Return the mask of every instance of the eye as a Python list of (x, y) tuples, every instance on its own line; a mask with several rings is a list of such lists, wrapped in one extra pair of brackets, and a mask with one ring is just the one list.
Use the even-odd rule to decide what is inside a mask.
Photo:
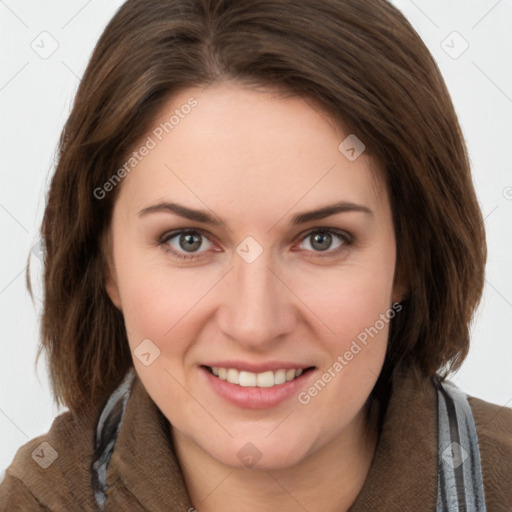
[[(204, 253), (213, 246), (213, 244), (207, 234), (201, 230), (197, 229), (183, 229), (165, 233), (158, 241), (164, 248), (164, 249), (178, 259), (189, 260), (201, 258)], [(346, 250), (353, 242), (353, 238), (348, 234), (343, 231), (332, 228), (316, 228), (307, 233), (302, 239), (303, 241), (312, 240), (306, 244), (305, 249), (314, 253), (314, 256), (327, 257), (332, 257)], [(337, 237), (339, 243), (332, 249), (332, 245)]]
[(212, 245), (212, 243), (206, 235), (206, 234), (197, 229), (183, 229), (174, 232), (166, 233), (159, 242), (163, 246), (176, 257), (182, 259), (195, 259), (200, 257), (204, 251), (198, 251), (205, 245), (204, 241), (206, 240), (207, 249), (209, 248), (208, 244)]
[[(315, 228), (303, 237), (304, 241), (312, 240), (307, 243), (305, 248), (316, 253), (326, 253), (325, 256), (332, 256), (346, 250), (351, 245), (353, 241), (352, 237), (343, 231), (332, 228)], [(336, 238), (341, 241), (338, 245), (333, 248), (332, 247), (333, 242)], [(314, 254), (320, 256), (324, 256), (324, 254)]]

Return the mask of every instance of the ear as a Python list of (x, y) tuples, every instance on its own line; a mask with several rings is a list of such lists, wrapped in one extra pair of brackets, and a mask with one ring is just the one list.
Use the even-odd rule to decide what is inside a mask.
[(118, 284), (117, 283), (117, 277), (113, 260), (112, 253), (111, 234), (109, 229), (102, 240), (102, 251), (104, 264), (103, 269), (105, 288), (106, 291), (113, 304), (122, 312), (122, 307)]
[(409, 287), (406, 282), (404, 275), (397, 269), (395, 277), (392, 296), (393, 304), (401, 302), (406, 299), (409, 294)]
[(406, 297), (407, 297), (408, 293), (405, 287), (401, 286), (395, 286), (393, 293), (393, 304), (402, 302)]

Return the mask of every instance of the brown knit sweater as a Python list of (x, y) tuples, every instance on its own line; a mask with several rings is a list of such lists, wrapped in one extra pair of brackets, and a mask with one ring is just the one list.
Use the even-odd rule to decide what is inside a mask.
[[(431, 381), (416, 384), (409, 370), (398, 378), (386, 412), (375, 455), (364, 485), (349, 512), (405, 512), (435, 511), (437, 491), (437, 393)], [(97, 511), (91, 485), (90, 465), (93, 457), (95, 424), (99, 413), (95, 411), (78, 417), (67, 411), (56, 418), (47, 434), (39, 436), (20, 447), (0, 486), (0, 512), (60, 511)], [(169, 434), (169, 423), (148, 395), (140, 380), (136, 376), (122, 425), (108, 469), (106, 511), (186, 512), (193, 509)], [(474, 397), (467, 397), (474, 416), (479, 441), (486, 502), (488, 512), (512, 512), (512, 409), (498, 406)], [(43, 442), (49, 443), (59, 456), (45, 469), (35, 462), (55, 455)]]

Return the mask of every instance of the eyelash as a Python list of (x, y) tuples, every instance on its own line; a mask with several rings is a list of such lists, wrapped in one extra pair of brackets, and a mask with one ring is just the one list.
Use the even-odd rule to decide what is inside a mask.
[[(180, 235), (188, 233), (189, 234), (199, 234), (203, 236), (212, 243), (212, 241), (207, 233), (200, 229), (196, 228), (185, 228), (171, 232), (167, 232), (158, 240), (158, 244), (162, 246), (166, 252), (171, 253), (175, 257), (181, 260), (190, 260), (197, 259), (202, 257), (202, 252), (197, 255), (186, 255), (176, 251), (169, 246), (167, 242)], [(354, 243), (353, 237), (347, 233), (341, 230), (333, 228), (324, 228), (320, 227), (308, 231), (300, 240), (301, 242), (316, 233), (329, 234), (333, 234), (340, 238), (344, 243), (336, 249), (322, 253), (319, 252), (312, 257), (333, 257), (343, 252)]]

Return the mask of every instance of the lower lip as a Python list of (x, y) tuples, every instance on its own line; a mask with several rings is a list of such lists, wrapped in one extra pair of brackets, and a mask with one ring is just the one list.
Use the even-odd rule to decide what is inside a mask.
[(298, 394), (305, 384), (305, 381), (314, 373), (314, 369), (308, 370), (295, 379), (273, 387), (263, 388), (253, 386), (245, 387), (222, 380), (211, 373), (204, 367), (199, 367), (200, 371), (205, 377), (210, 385), (216, 393), (229, 402), (239, 407), (250, 409), (264, 409), (274, 407), (283, 402)]

